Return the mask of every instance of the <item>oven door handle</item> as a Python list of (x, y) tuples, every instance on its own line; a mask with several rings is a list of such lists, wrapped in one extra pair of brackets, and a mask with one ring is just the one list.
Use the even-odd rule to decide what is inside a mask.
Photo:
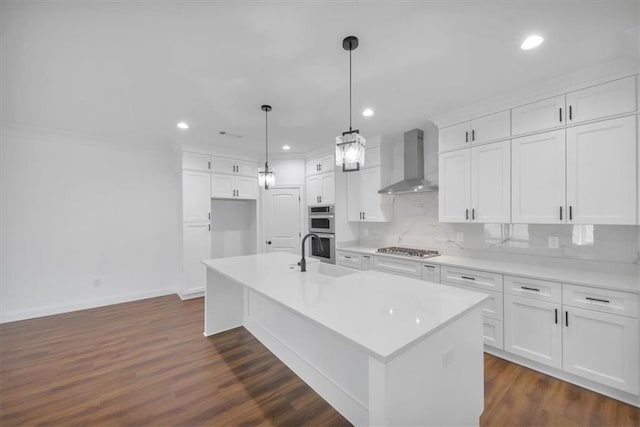
[(334, 218), (334, 215), (317, 215), (313, 214), (308, 217), (311, 219), (330, 219)]

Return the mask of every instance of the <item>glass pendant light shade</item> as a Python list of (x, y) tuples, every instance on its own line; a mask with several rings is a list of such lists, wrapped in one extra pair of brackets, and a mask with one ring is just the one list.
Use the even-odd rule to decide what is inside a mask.
[(341, 136), (336, 137), (336, 165), (341, 167), (344, 172), (358, 171), (364, 165), (365, 159), (366, 140), (363, 136), (359, 134), (359, 130), (353, 130), (351, 123), (351, 88), (352, 84), (351, 77), (351, 52), (357, 48), (359, 43), (357, 37), (353, 36), (348, 36), (343, 41), (343, 48), (349, 52), (349, 114), (350, 116), (349, 131), (343, 132)]
[(358, 133), (358, 131), (353, 131), (349, 132), (346, 132), (341, 136), (336, 137), (336, 166), (342, 166), (343, 171), (358, 171), (364, 164), (365, 160), (366, 142), (365, 138)]
[(267, 190), (271, 187), (275, 186), (275, 172), (269, 168), (268, 161), (268, 127), (267, 116), (268, 112), (272, 110), (272, 107), (268, 105), (262, 105), (261, 108), (265, 113), (265, 166), (264, 170), (259, 170), (258, 175), (258, 183), (260, 187), (264, 187), (265, 190)]

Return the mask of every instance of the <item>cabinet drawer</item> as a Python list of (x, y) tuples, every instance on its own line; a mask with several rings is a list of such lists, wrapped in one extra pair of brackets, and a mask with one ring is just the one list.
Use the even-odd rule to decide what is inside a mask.
[(440, 283), (440, 266), (429, 264), (422, 264), (422, 275), (421, 277), (423, 281), (427, 281), (436, 283)]
[(631, 293), (581, 286), (567, 284), (563, 284), (563, 304), (567, 306), (571, 306), (637, 318), (639, 309), (639, 296)]
[(504, 292), (508, 294), (557, 303), (561, 303), (562, 293), (562, 287), (561, 283), (506, 275), (504, 277)]
[(399, 260), (376, 256), (374, 259), (374, 270), (397, 274), (415, 278), (421, 278), (422, 272), (421, 263), (410, 261)]
[(336, 264), (343, 266), (360, 270), (362, 269), (362, 259), (361, 255), (349, 252), (336, 251)]
[(503, 322), (499, 320), (494, 319), (485, 317), (483, 320), (483, 339), (485, 345), (500, 349), (504, 349), (503, 334)]
[(443, 266), (441, 269), (441, 283), (445, 284), (449, 284), (470, 286), (493, 291), (501, 292), (503, 289), (503, 277), (501, 274), (465, 269), (454, 267)]

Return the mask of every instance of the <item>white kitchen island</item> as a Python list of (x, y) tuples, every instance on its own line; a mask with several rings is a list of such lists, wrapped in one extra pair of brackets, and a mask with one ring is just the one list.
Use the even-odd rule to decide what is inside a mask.
[(310, 261), (307, 272), (300, 272), (295, 254), (272, 253), (202, 261), (207, 267), (207, 283), (205, 291), (205, 336), (211, 335), (237, 327), (243, 326), (347, 419), (357, 425), (478, 425), (484, 404), (483, 354), (481, 304), (487, 297), (483, 294), (373, 271), (358, 271)]

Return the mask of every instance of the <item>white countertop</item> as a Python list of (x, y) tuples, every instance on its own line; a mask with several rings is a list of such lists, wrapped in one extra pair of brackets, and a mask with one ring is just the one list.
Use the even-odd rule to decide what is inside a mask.
[[(415, 342), (431, 334), (481, 303), (487, 297), (479, 293), (379, 272), (353, 270), (354, 274), (341, 277), (334, 277), (309, 271), (302, 273), (297, 266), (298, 256), (286, 253), (265, 254), (205, 260), (204, 264), (239, 283), (268, 297), (359, 345), (381, 360), (387, 360), (393, 357)], [(307, 268), (314, 269), (312, 260)]]
[(376, 253), (376, 248), (357, 246), (349, 246), (336, 249), (339, 250), (371, 255), (382, 256), (398, 259), (415, 261), (430, 264), (460, 267), (523, 277), (535, 278), (565, 283), (597, 287), (640, 294), (640, 271), (637, 266), (598, 262), (585, 262), (586, 268), (555, 267), (532, 263), (524, 263), (466, 257), (443, 255), (431, 258), (421, 259), (403, 256), (396, 256)]

